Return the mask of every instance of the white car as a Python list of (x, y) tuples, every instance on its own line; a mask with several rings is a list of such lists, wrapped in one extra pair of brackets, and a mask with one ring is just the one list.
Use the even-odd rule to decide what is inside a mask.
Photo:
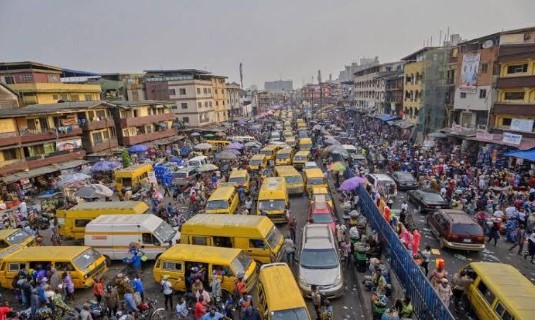
[(311, 297), (311, 286), (316, 285), (321, 293), (330, 298), (334, 298), (342, 296), (344, 292), (344, 285), (342, 269), (340, 262), (340, 256), (337, 243), (329, 226), (320, 224), (306, 224), (303, 230), (303, 237), (299, 256), (298, 279), (299, 286), (305, 296)]
[(317, 163), (313, 161), (309, 161), (304, 164), (303, 170), (306, 169), (314, 168), (318, 168), (318, 167)]

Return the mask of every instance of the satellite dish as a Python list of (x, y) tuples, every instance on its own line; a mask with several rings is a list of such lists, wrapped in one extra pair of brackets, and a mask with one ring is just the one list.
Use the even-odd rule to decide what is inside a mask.
[(494, 43), (493, 42), (493, 41), (489, 39), (490, 40), (486, 40), (482, 45), (482, 48), (485, 49), (492, 47)]

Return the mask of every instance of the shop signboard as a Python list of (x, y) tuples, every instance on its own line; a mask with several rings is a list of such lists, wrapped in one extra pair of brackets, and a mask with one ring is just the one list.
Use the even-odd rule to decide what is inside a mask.
[(483, 131), (479, 131), (477, 132), (476, 133), (476, 139), (478, 140), (493, 141), (494, 137), (494, 135), (490, 133)]
[(80, 148), (82, 145), (81, 137), (76, 139), (73, 139), (57, 141), (56, 144), (56, 150), (59, 151), (71, 151), (75, 149)]
[(155, 171), (149, 171), (148, 173), (148, 177), (149, 183), (156, 185), (157, 185), (157, 179), (155, 173)]
[(515, 145), (520, 145), (522, 139), (522, 135), (515, 134), (506, 132), (504, 132), (502, 142), (505, 143)]
[(512, 130), (526, 132), (532, 132), (533, 128), (534, 120), (530, 119), (517, 119), (513, 118), (511, 121), (510, 129)]

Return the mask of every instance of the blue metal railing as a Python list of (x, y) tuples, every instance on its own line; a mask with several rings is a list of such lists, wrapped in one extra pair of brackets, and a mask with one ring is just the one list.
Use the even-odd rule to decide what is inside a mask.
[[(359, 186), (357, 190), (360, 200), (362, 212), (367, 219), (372, 228), (378, 232), (379, 237), (385, 248), (384, 252), (386, 257), (390, 260), (390, 265), (398, 280), (403, 285), (407, 295), (411, 299), (417, 318), (421, 320), (454, 320), (455, 318), (444, 304), (437, 294), (433, 287), (420, 268), (414, 261), (410, 254), (400, 241), (398, 236), (382, 216), (371, 197), (363, 186)], [(345, 178), (349, 178), (355, 175), (349, 169), (344, 172)]]

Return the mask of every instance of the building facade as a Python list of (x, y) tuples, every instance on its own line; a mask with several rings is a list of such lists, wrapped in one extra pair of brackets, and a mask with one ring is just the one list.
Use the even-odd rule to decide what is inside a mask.
[(399, 76), (403, 71), (403, 62), (392, 62), (394, 63), (377, 64), (360, 70), (355, 73), (353, 81), (354, 83), (355, 106), (370, 112), (376, 112), (380, 114), (392, 112), (390, 102), (387, 102), (386, 91), (386, 84), (389, 77), (397, 73)]
[(462, 42), (458, 46), (457, 70), (461, 71), (456, 73), (455, 82), (455, 87), (453, 109), (453, 121), (465, 128), (480, 129), (487, 129), (489, 119), (489, 115), (496, 98), (496, 92), (494, 89), (494, 79), (498, 74), (498, 63), (497, 59), (499, 50), (499, 33), (483, 37)]
[(498, 55), (498, 65), (499, 75), (496, 83), (497, 95), (497, 99), (494, 105), (492, 122), (494, 132), (507, 132), (512, 133), (518, 136), (531, 138), (535, 137), (534, 125), (535, 119), (535, 28), (524, 29), (501, 33), (500, 38), (500, 45)]
[(264, 84), (264, 88), (266, 91), (273, 92), (277, 92), (279, 93), (284, 92), (293, 91), (293, 81), (289, 80), (276, 80), (278, 81), (274, 81), (266, 82)]
[(116, 101), (112, 102), (113, 106), (112, 113), (117, 130), (117, 134), (119, 145), (127, 147), (148, 142), (156, 144), (160, 140), (175, 136), (177, 132), (173, 125), (173, 121), (177, 118), (168, 105), (163, 102), (157, 101), (150, 101)]
[(17, 94), (4, 84), (0, 83), (0, 109), (5, 108), (14, 108), (19, 107), (19, 98)]
[(230, 110), (229, 120), (233, 120), (235, 117), (244, 116), (244, 110), (242, 109), (241, 98), (242, 95), (240, 85), (234, 82), (226, 84), (227, 99), (227, 104)]
[(139, 73), (133, 73), (129, 74), (125, 73), (109, 73), (107, 74), (100, 74), (100, 79), (96, 83), (100, 84), (102, 91), (101, 96), (102, 100), (113, 101), (124, 101), (122, 100), (131, 101), (141, 101), (145, 100), (145, 93), (143, 85), (143, 74)]
[(61, 83), (62, 68), (33, 62), (13, 62), (11, 63), (0, 63), (0, 82), (6, 85), (20, 97), (20, 101), (22, 105), (40, 104), (48, 104), (57, 103), (59, 100), (76, 102), (79, 101), (95, 101), (100, 100), (100, 95), (101, 89), (99, 84), (83, 84)]
[(227, 102), (228, 100), (228, 95), (225, 81), (227, 77), (219, 76), (211, 76), (213, 94), (214, 106), (214, 122), (219, 123), (229, 120), (230, 116), (230, 107)]

